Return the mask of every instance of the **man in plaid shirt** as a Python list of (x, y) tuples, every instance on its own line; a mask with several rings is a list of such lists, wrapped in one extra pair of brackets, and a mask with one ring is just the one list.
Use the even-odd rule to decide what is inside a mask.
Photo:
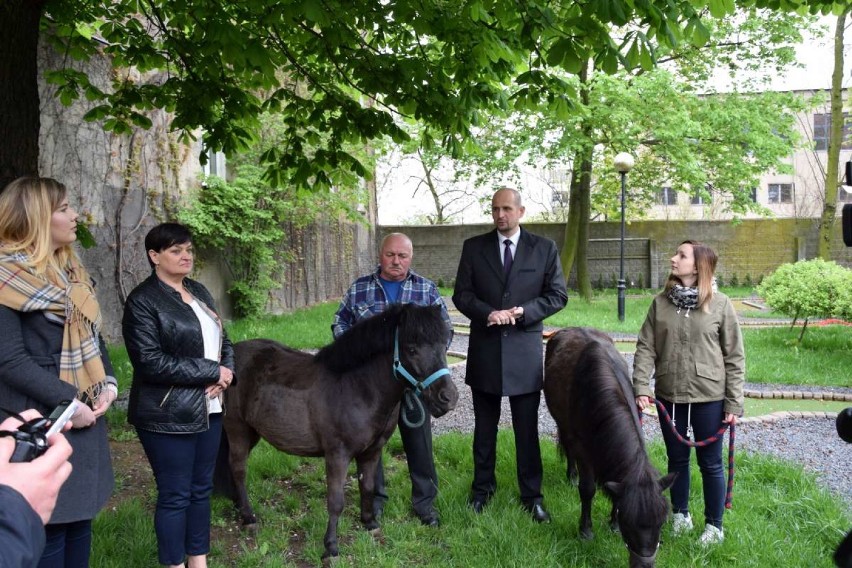
[[(382, 240), (379, 265), (375, 271), (354, 281), (344, 296), (333, 321), (332, 330), (335, 339), (360, 321), (380, 313), (393, 303), (411, 303), (419, 305), (439, 305), (448, 327), (452, 331), (452, 325), (445, 305), (436, 286), (432, 281), (417, 274), (410, 269), (413, 252), (411, 240), (403, 233), (390, 233)], [(400, 419), (399, 429), (407, 459), (412, 486), (412, 505), (414, 512), (424, 525), (436, 527), (441, 523), (433, 504), (437, 491), (438, 480), (433, 458), (431, 424), (428, 416), (421, 427), (409, 428)], [(377, 470), (373, 508), (377, 518), (381, 516), (387, 497), (384, 481), (383, 463), (380, 459)]]

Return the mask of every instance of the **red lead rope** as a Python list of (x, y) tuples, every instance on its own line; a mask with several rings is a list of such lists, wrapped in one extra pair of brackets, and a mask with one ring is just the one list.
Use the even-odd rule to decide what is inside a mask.
[(660, 422), (665, 422), (679, 442), (690, 447), (703, 447), (714, 443), (723, 438), (725, 431), (730, 427), (728, 454), (728, 475), (725, 504), (725, 508), (732, 509), (732, 501), (735, 472), (735, 464), (734, 460), (735, 452), (735, 424), (723, 423), (719, 430), (713, 435), (705, 440), (697, 441), (692, 441), (680, 435), (677, 431), (668, 412), (660, 401), (652, 398), (657, 408), (660, 415), (664, 419)]

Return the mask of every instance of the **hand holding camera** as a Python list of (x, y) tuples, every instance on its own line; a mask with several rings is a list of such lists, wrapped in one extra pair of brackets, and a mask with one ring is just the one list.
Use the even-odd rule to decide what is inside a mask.
[(75, 414), (81, 406), (77, 400), (65, 400), (46, 418), (39, 416), (26, 421), (23, 416), (7, 412), (13, 416), (10, 420), (19, 420), (20, 424), (16, 430), (8, 430), (0, 432), (0, 436), (10, 437), (15, 439), (15, 448), (8, 461), (14, 463), (29, 462), (43, 454), (48, 448), (48, 441), (53, 435), (62, 431), (66, 424)]
[[(71, 473), (72, 467), (68, 460), (72, 452), (72, 448), (60, 431), (63, 425), (59, 425), (63, 413), (68, 413), (65, 405), (54, 422), (58, 432), (48, 435), (49, 425), (40, 434), (46, 441), (46, 445), (37, 456), (31, 457), (33, 461), (16, 463), (10, 459), (17, 450), (18, 438), (14, 435), (0, 437), (0, 484), (7, 485), (20, 493), (45, 523), (49, 521), (55, 506), (59, 490)], [(36, 410), (28, 410), (21, 413), (20, 418), (14, 417), (8, 418), (0, 424), (0, 432), (20, 432), (21, 418), (25, 424), (50, 423), (48, 419), (43, 419)]]

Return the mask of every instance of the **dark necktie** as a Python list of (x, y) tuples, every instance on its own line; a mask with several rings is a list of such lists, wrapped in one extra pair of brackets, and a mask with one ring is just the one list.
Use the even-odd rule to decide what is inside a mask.
[(512, 241), (509, 239), (504, 240), (505, 249), (504, 247), (503, 261), (504, 275), (508, 276), (512, 266), (513, 260), (511, 251), (511, 247)]

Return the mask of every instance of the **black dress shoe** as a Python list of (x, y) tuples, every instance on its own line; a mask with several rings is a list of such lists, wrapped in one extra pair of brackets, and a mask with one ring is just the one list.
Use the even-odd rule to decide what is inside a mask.
[(524, 505), (525, 510), (531, 514), (534, 521), (538, 523), (549, 523), (551, 519), (549, 514), (544, 508), (542, 504), (538, 503), (535, 503), (531, 505)]
[(471, 498), (469, 501), (469, 506), (473, 509), (474, 513), (478, 514), (482, 513), (487, 504), (488, 504), (489, 498), (481, 499), (483, 498)]
[(440, 520), (438, 515), (436, 511), (432, 510), (427, 513), (422, 515), (418, 514), (419, 521), (425, 526), (432, 527), (440, 527)]

